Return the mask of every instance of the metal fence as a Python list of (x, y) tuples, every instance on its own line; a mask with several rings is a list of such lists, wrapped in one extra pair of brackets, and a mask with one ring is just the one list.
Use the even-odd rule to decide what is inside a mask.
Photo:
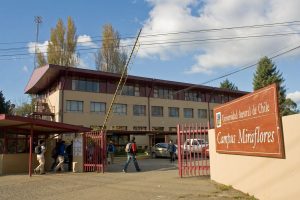
[(209, 151), (208, 134), (208, 127), (201, 124), (197, 124), (193, 125), (177, 125), (177, 138), (178, 168), (180, 177), (187, 176), (195, 176), (210, 175)]
[(83, 161), (84, 171), (87, 172), (95, 172), (93, 171), (105, 173), (104, 172), (106, 164), (106, 134), (103, 132), (99, 131), (95, 131), (93, 132), (89, 132), (85, 133), (83, 137), (84, 149)]

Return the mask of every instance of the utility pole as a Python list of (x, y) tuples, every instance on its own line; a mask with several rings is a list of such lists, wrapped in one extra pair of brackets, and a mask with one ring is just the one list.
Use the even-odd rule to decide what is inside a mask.
[(34, 63), (34, 68), (35, 70), (37, 66), (36, 65), (37, 49), (37, 44), (39, 40), (39, 26), (42, 22), (42, 17), (40, 16), (36, 16), (34, 17), (34, 21), (36, 24), (36, 37), (35, 48)]
[(103, 132), (106, 128), (107, 120), (108, 122), (112, 109), (113, 105), (115, 102), (117, 95), (122, 93), (122, 89), (125, 84), (125, 83), (127, 79), (128, 73), (128, 66), (130, 63), (132, 57), (134, 53), (140, 36), (142, 30), (141, 28), (136, 38), (135, 42), (128, 60), (124, 67), (118, 84), (114, 94), (109, 108), (102, 126), (101, 128), (101, 132)]

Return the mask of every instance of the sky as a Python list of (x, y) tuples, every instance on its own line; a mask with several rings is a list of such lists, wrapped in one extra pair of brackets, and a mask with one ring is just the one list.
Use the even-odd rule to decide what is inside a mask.
[(78, 42), (79, 68), (95, 69), (94, 54), (101, 45), (101, 34), (103, 25), (110, 24), (119, 32), (121, 39), (121, 45), (129, 54), (133, 43), (140, 29), (142, 30), (137, 51), (129, 66), (129, 74), (139, 76), (197, 84), (203, 84), (218, 87), (225, 78), (217, 79), (217, 78), (235, 71), (239, 71), (226, 77), (242, 91), (253, 91), (252, 83), (257, 63), (262, 56), (275, 57), (273, 61), (284, 78), (288, 96), (300, 105), (300, 48), (296, 48), (300, 45), (300, 1), (294, 0), (198, 0), (106, 0), (99, 1), (93, 0), (86, 1), (56, 0), (49, 1), (37, 0), (20, 1), (15, 0), (1, 0), (0, 5), (0, 88), (3, 92), (6, 99), (18, 104), (28, 101), (28, 96), (24, 93), (24, 89), (34, 69), (34, 50), (36, 38), (36, 25), (34, 21), (34, 16), (42, 16), (42, 22), (39, 28), (39, 39), (37, 45), (46, 54), (51, 28), (54, 28), (59, 18), (66, 22), (68, 16), (73, 17), (77, 30)]

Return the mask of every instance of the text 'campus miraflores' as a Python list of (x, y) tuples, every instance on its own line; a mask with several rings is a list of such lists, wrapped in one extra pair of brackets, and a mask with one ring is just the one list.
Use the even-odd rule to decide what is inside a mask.
[(230, 134), (224, 135), (223, 136), (221, 132), (218, 132), (217, 137), (217, 143), (220, 144), (226, 144), (228, 149), (229, 144), (252, 144), (252, 148), (254, 149), (258, 143), (274, 143), (275, 139), (274, 135), (276, 131), (272, 130), (261, 130), (260, 126), (257, 126), (254, 130), (240, 129), (239, 129), (237, 134)]

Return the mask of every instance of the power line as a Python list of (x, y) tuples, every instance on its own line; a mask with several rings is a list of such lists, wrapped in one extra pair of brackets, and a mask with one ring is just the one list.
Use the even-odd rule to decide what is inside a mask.
[[(163, 45), (169, 44), (167, 45), (173, 44), (192, 43), (199, 42), (214, 41), (227, 40), (242, 39), (257, 38), (266, 37), (285, 36), (292, 35), (296, 35), (300, 34), (300, 32), (290, 32), (286, 33), (267, 34), (257, 35), (237, 36), (230, 37), (212, 38), (189, 40), (174, 41), (166, 42), (154, 42), (142, 43), (139, 45), (144, 46)], [(20, 56), (31, 55), (35, 55), (35, 53), (20, 53), (16, 54), (6, 54), (0, 55), (0, 57)], [(93, 47), (91, 48), (87, 48), (77, 49), (77, 51), (96, 50), (100, 49), (100, 47)], [(126, 45), (120, 46), (121, 48), (128, 47), (132, 47), (133, 45), (129, 44), (131, 45)], [(54, 51), (57, 52), (63, 52), (66, 50), (57, 50), (59, 51)], [(46, 52), (39, 52), (42, 53), (48, 53), (48, 51), (44, 51)]]
[[(258, 62), (246, 66), (232, 72), (228, 73), (225, 74), (209, 80), (199, 84), (194, 84), (191, 86), (181, 90), (176, 91), (175, 94), (180, 93), (178, 92), (186, 91), (199, 86), (201, 85), (205, 85), (207, 84), (215, 81), (229, 76), (240, 72), (253, 67), (257, 65), (258, 65), (259, 61)], [(268, 58), (272, 59), (277, 58), (281, 56), (291, 52), (300, 48), (300, 45), (299, 45), (295, 47), (287, 50), (281, 53), (280, 53), (277, 54)]]
[[(219, 28), (203, 29), (184, 31), (173, 32), (163, 33), (144, 34), (141, 34), (140, 38), (145, 37), (161, 36), (166, 35), (185, 34), (189, 33), (208, 32), (226, 30), (232, 30), (237, 29), (254, 28), (254, 29), (261, 28), (267, 28), (279, 26), (291, 26), (300, 25), (300, 21), (299, 20), (296, 20), (292, 21), (280, 22), (261, 24), (250, 25), (240, 26), (223, 27)], [(17, 42), (0, 42), (0, 45), (5, 44), (27, 44), (33, 41), (19, 41)], [(121, 38), (119, 39), (133, 39), (136, 37), (134, 36), (130, 36)], [(103, 36), (90, 36), (90, 38), (100, 38)], [(99, 40), (97, 41), (101, 41), (103, 40)]]

